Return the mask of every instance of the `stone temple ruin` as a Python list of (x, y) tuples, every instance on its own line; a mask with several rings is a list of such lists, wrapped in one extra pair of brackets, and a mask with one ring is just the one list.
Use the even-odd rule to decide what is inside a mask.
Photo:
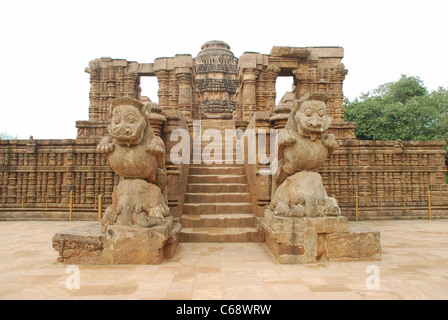
[[(93, 220), (99, 194), (106, 208), (101, 223), (59, 232), (52, 241), (64, 263), (160, 263), (162, 259), (174, 255), (179, 242), (266, 242), (281, 263), (308, 263), (317, 261), (379, 259), (381, 251), (378, 232), (348, 229), (348, 220), (363, 219), (428, 218), (446, 218), (448, 211), (444, 141), (362, 141), (355, 138), (355, 123), (344, 121), (343, 84), (347, 71), (343, 63), (343, 47), (273, 47), (269, 54), (246, 52), (239, 58), (234, 57), (229, 45), (222, 41), (209, 41), (204, 44), (196, 57), (186, 54), (160, 58), (144, 63), (102, 57), (91, 61), (85, 71), (91, 76), (89, 120), (76, 122), (77, 138), (68, 140), (0, 140), (0, 207), (2, 219), (15, 218), (62, 217), (71, 205), (74, 209), (74, 218)], [(270, 136), (276, 128), (278, 132), (279, 170), (274, 174), (265, 174), (272, 164), (248, 147), (237, 149), (237, 132), (254, 132), (256, 141), (262, 135), (267, 143), (265, 156), (270, 157)], [(180, 141), (173, 136), (181, 129), (188, 133), (188, 161), (174, 161), (170, 154)], [(140, 77), (156, 77), (158, 82), (158, 104), (141, 95)], [(279, 77), (290, 77), (291, 91), (284, 94), (280, 102), (276, 103), (276, 82)], [(132, 126), (146, 129), (120, 129), (122, 117), (133, 110)], [(211, 151), (217, 161), (208, 164), (202, 157)], [(224, 138), (218, 146), (210, 142), (218, 135)], [(139, 161), (124, 160), (131, 152)], [(236, 161), (242, 149), (244, 162)]]

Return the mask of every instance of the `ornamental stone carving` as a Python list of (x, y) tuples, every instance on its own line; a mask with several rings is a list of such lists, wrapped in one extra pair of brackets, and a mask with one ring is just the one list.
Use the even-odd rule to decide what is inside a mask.
[(165, 166), (165, 146), (162, 139), (154, 133), (150, 123), (151, 106), (156, 107), (151, 103), (143, 103), (131, 97), (121, 97), (113, 100), (111, 104), (111, 122), (108, 127), (108, 136), (102, 138), (97, 148), (107, 159), (110, 166), (122, 179), (112, 192), (112, 203), (108, 206), (100, 223), (82, 226), (58, 233), (53, 238), (53, 246), (60, 254), (58, 260), (67, 264), (159, 264), (165, 257), (169, 258), (175, 254), (178, 244), (178, 237), (181, 227), (179, 223), (174, 223), (168, 204), (167, 195), (167, 176)]
[[(333, 135), (325, 133), (330, 126), (331, 120), (327, 114), (326, 109), (327, 96), (317, 93), (311, 93), (294, 102), (285, 127), (279, 132), (278, 170), (273, 179), (272, 195), (270, 205), (265, 208), (264, 217), (260, 224), (265, 233), (267, 245), (281, 263), (313, 263), (318, 261), (365, 260), (379, 260), (381, 253), (380, 236), (378, 232), (362, 230), (349, 230), (348, 218), (341, 215), (341, 211), (335, 198), (328, 196), (324, 187), (321, 175), (315, 171), (320, 168), (328, 157), (338, 145)], [(354, 250), (347, 250), (347, 248), (357, 248)]]
[(151, 111), (146, 105), (135, 99), (127, 97), (114, 99), (111, 110), (112, 119), (108, 128), (109, 136), (103, 138), (98, 145), (98, 150), (106, 156), (112, 169), (124, 178), (114, 190), (112, 196), (112, 204), (108, 207), (102, 220), (102, 225), (138, 225), (144, 227), (151, 227), (155, 225), (166, 224), (171, 216), (167, 203), (166, 186), (165, 151), (165, 147), (161, 138), (155, 135), (149, 122), (149, 118)]
[(338, 145), (333, 134), (325, 134), (330, 125), (331, 121), (326, 112), (326, 96), (321, 94), (308, 94), (299, 100), (295, 101), (285, 127), (279, 134), (279, 150), (278, 154), (279, 164), (277, 173), (273, 180), (273, 195), (271, 200), (270, 209), (274, 211), (274, 215), (302, 217), (339, 216), (340, 212), (336, 199), (327, 196), (323, 185), (321, 176), (314, 171), (322, 166), (327, 158)]

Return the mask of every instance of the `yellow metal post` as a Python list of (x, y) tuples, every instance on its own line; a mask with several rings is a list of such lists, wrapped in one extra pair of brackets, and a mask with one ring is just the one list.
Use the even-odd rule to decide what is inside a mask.
[(73, 207), (73, 191), (70, 191), (70, 196), (69, 211), (70, 209), (69, 214), (69, 221), (72, 221)]
[(429, 220), (433, 219), (432, 218), (431, 205), (431, 192), (429, 188), (428, 190), (428, 208)]
[(98, 221), (101, 221), (102, 217), (102, 195), (99, 195), (98, 198)]
[(358, 220), (358, 192), (356, 192), (355, 197), (355, 218), (357, 222)]

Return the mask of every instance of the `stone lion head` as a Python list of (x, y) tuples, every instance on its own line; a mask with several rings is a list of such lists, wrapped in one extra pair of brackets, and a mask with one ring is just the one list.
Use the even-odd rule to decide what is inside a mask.
[(108, 131), (111, 137), (117, 140), (118, 144), (124, 144), (129, 146), (133, 145), (137, 145), (141, 143), (145, 135), (146, 128), (150, 126), (148, 122), (148, 118), (150, 113), (150, 109), (138, 100), (128, 97), (124, 97), (120, 98), (117, 98), (112, 101), (111, 112), (111, 122), (108, 127)]
[(326, 103), (328, 99), (325, 94), (315, 93), (307, 94), (300, 99), (294, 102), (288, 123), (288, 127), (299, 133), (306, 134), (312, 133), (313, 134), (323, 133), (330, 127), (331, 120), (326, 111)]

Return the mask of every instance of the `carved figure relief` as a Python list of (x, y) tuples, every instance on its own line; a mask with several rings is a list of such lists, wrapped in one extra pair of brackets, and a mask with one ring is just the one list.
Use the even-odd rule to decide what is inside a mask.
[(314, 171), (322, 166), (329, 155), (338, 145), (333, 134), (324, 134), (330, 125), (331, 121), (326, 112), (327, 96), (317, 93), (306, 95), (294, 103), (286, 126), (279, 134), (279, 167), (277, 173), (273, 178), (273, 194), (270, 207), (276, 215), (302, 217), (313, 217), (331, 215), (341, 215), (336, 199), (327, 196), (323, 185), (321, 176)]
[(124, 97), (113, 100), (111, 110), (112, 119), (108, 128), (109, 136), (103, 138), (98, 145), (98, 150), (106, 156), (109, 163), (113, 170), (124, 178), (114, 190), (112, 196), (112, 203), (106, 210), (102, 223), (104, 224), (139, 225), (143, 227), (148, 227), (165, 223), (164, 218), (171, 215), (167, 203), (165, 156), (165, 147), (161, 138), (155, 135), (149, 122), (150, 107), (133, 98)]

